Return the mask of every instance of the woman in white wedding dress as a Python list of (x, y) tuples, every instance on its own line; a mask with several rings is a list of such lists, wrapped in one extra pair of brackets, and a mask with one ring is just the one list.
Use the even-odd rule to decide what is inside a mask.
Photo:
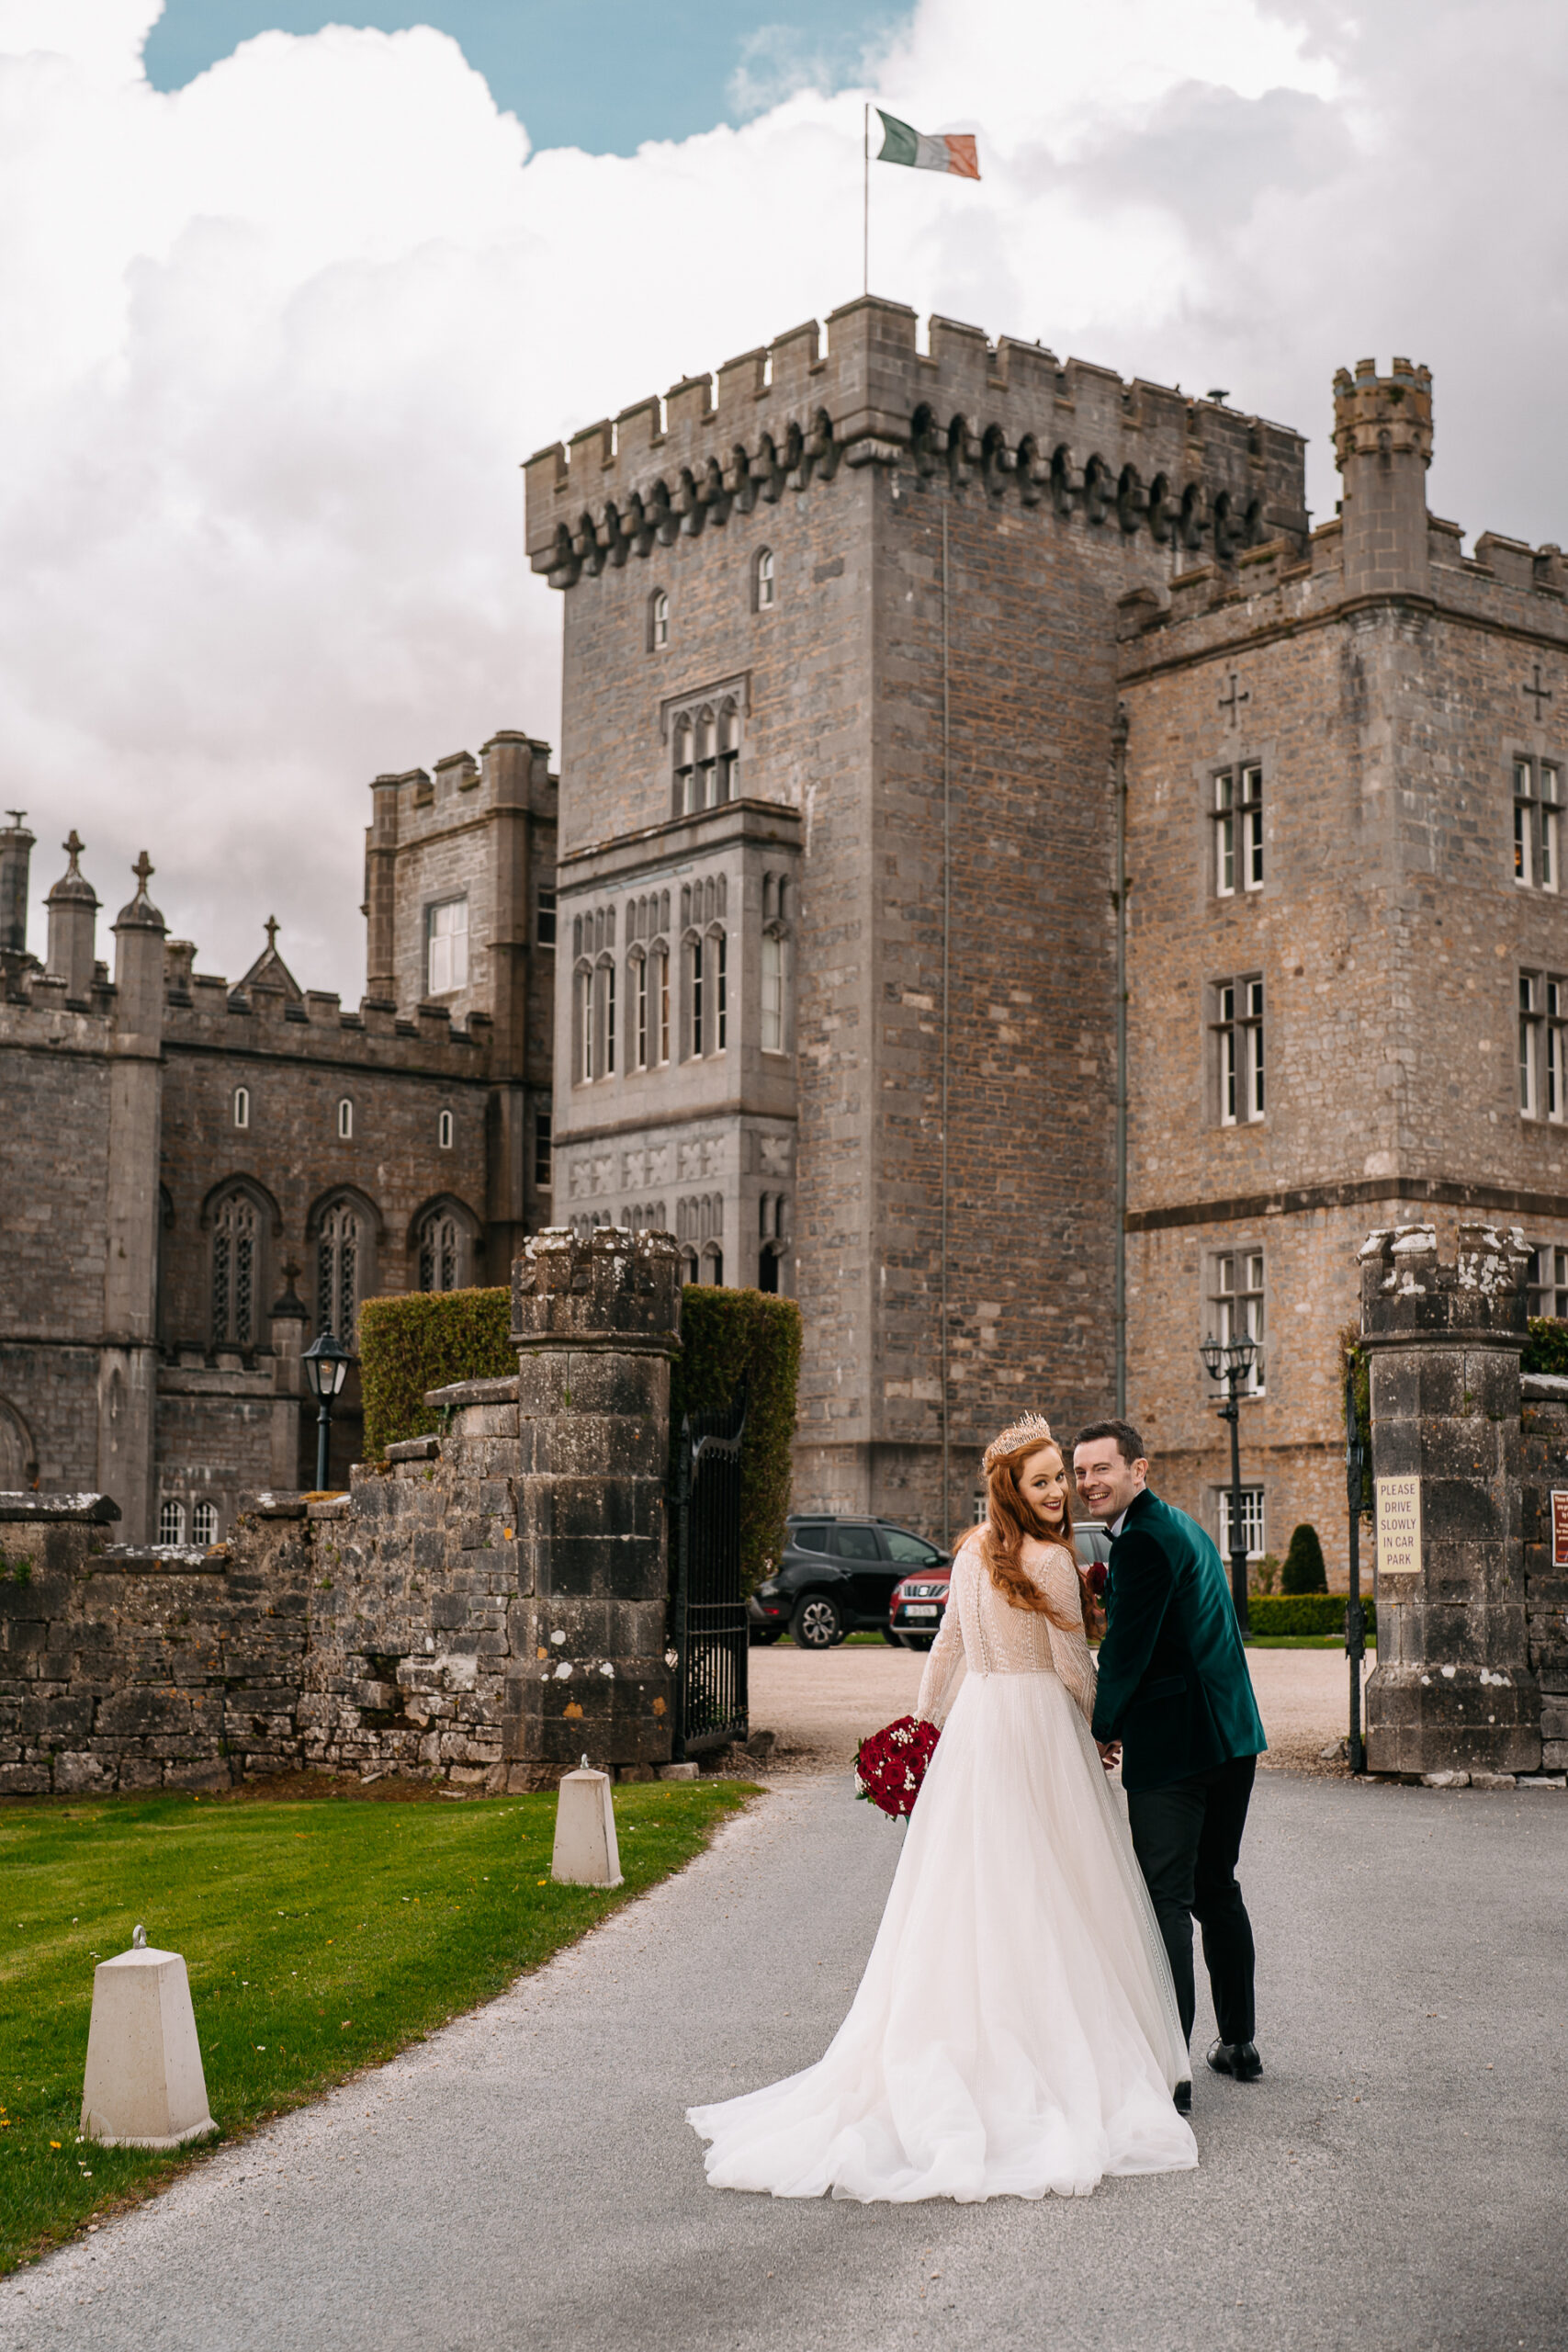
[(987, 1452), (987, 1518), (959, 1547), (944, 1619), (920, 1683), (919, 1715), (945, 1724), (914, 1808), (875, 1944), (850, 2013), (820, 2062), (773, 2086), (687, 2113), (707, 2148), (706, 2177), (716, 2187), (873, 2201), (1089, 2194), (1102, 2177), (1192, 2168), (1197, 2144), (1172, 2096), (1190, 2073), (1168, 1961), (1122, 1815), (1089, 1733), (1095, 1671), (1086, 1634), (1087, 1598), (1073, 1553), (1066, 1471), (1046, 1421), (1033, 1415), (1003, 1432)]

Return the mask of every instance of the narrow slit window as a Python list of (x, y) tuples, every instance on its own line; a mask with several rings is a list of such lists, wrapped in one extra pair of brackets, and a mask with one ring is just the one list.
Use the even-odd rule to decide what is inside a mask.
[(557, 890), (553, 887), (540, 888), (537, 894), (536, 923), (536, 938), (538, 945), (554, 947), (557, 941)]
[(704, 1052), (705, 978), (704, 942), (699, 938), (691, 943), (691, 1007), (690, 1056), (699, 1057)]
[(454, 1140), (454, 1121), (452, 1112), (444, 1109), (438, 1115), (438, 1148), (451, 1149)]
[(762, 613), (773, 609), (776, 594), (776, 580), (774, 556), (769, 548), (762, 548), (757, 556), (755, 571), (756, 591), (756, 608)]
[(535, 1112), (534, 1178), (536, 1189), (542, 1191), (552, 1189), (552, 1114), (549, 1109), (539, 1107)]
[(728, 934), (720, 931), (714, 938), (716, 1050), (723, 1053), (727, 1048), (728, 1012)]
[(764, 933), (761, 944), (761, 1049), (765, 1052), (782, 1053), (784, 1048), (784, 942), (777, 933)]
[(354, 1133), (354, 1105), (351, 1098), (341, 1098), (337, 1107), (337, 1133), (340, 1139), (352, 1139)]
[(233, 1123), (236, 1129), (245, 1130), (249, 1128), (251, 1116), (251, 1099), (248, 1088), (241, 1086), (234, 1089), (233, 1101)]

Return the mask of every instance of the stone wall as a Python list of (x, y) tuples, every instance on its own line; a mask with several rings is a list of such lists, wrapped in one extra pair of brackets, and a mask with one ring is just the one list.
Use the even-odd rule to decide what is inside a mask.
[(0, 1504), (0, 1793), (15, 1795), (220, 1788), (237, 1779), (299, 1770), (305, 1757), (299, 1711), (307, 1634), (310, 1547), (303, 1498), (282, 1518), (259, 1518), (239, 1529), (234, 1544), (215, 1548), (118, 1546), (109, 1540), (118, 1510), (107, 1497), (5, 1497)]
[(1568, 1380), (1527, 1374), (1523, 1379), (1521, 1520), (1529, 1663), (1541, 1693), (1541, 1768), (1550, 1773), (1568, 1770), (1568, 1568), (1553, 1565), (1552, 1490), (1568, 1494)]
[(108, 1539), (117, 1507), (105, 1497), (0, 1496), (0, 1795), (226, 1785), (240, 1778), (309, 1768), (413, 1773), (492, 1792), (550, 1783), (585, 1754), (598, 1766), (643, 1773), (671, 1757), (667, 1548), (670, 1358), (679, 1340), (679, 1254), (671, 1237), (604, 1230), (581, 1244), (561, 1231), (531, 1238), (513, 1272), (517, 1376), (434, 1392), (446, 1432), (392, 1447), (385, 1464), (355, 1466), (349, 1494), (328, 1500), (271, 1492), (249, 1498), (225, 1542), (210, 1548), (118, 1546)]

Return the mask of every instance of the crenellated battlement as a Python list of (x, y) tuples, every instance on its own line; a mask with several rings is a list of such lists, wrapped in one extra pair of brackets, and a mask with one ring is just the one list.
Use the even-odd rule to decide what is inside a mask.
[(1004, 337), (993, 345), (981, 330), (933, 316), (926, 353), (918, 350), (915, 311), (869, 296), (829, 314), (826, 338), (815, 321), (721, 366), (715, 377), (691, 378), (536, 454), (525, 465), (528, 550), (532, 567), (561, 589), (755, 509), (867, 465), (908, 469), (919, 482), (942, 477), (955, 492), (1040, 508), (1045, 514), (1192, 550), (1206, 547), (1221, 561), (1275, 536), (1305, 539), (1304, 439), (1293, 431), (1185, 394)]

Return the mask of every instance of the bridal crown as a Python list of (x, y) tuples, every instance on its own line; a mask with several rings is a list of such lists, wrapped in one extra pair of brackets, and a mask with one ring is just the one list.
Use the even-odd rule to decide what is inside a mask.
[(1024, 1449), (1055, 1442), (1049, 1421), (1039, 1413), (1025, 1416), (1001, 1431), (987, 1448), (983, 1459), (984, 1469), (988, 1472), (996, 1461)]

